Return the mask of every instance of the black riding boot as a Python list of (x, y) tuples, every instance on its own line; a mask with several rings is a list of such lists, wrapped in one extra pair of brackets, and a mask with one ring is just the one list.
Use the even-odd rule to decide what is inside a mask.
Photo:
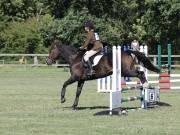
[(91, 76), (96, 73), (95, 72), (93, 69), (91, 62), (89, 60), (85, 63), (88, 65), (88, 70), (87, 75), (89, 76)]

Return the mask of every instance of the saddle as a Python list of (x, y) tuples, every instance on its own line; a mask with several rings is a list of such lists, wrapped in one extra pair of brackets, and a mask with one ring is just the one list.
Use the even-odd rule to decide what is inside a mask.
[[(97, 65), (103, 56), (105, 54), (106, 54), (108, 49), (107, 49), (109, 45), (108, 43), (104, 42), (102, 42), (103, 46), (103, 49), (94, 55), (89, 58), (90, 63), (91, 61), (92, 67), (93, 67)], [(93, 49), (92, 48), (94, 45), (90, 43), (87, 48), (87, 50)], [(85, 68), (89, 66), (86, 65), (86, 62), (83, 60), (85, 59), (82, 59), (82, 62)]]
[(93, 56), (89, 57), (91, 58), (89, 59), (92, 64), (93, 67), (97, 65), (104, 54), (102, 53), (104, 52), (99, 51), (101, 52), (99, 52)]
[[(101, 59), (103, 57), (104, 53), (105, 52), (101, 51), (97, 53), (89, 58), (90, 63), (91, 61), (92, 67), (93, 67), (97, 65)], [(82, 60), (84, 67), (88, 67), (86, 64), (86, 63), (83, 58)]]
[(101, 52), (99, 52), (93, 56), (91, 56), (87, 62), (84, 61), (84, 57), (82, 62), (85, 69), (86, 74), (89, 78), (90, 77), (96, 74), (96, 71), (92, 68), (98, 64), (103, 55)]

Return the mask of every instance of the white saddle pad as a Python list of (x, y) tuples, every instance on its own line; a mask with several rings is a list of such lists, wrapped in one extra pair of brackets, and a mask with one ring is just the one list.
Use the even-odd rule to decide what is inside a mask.
[(97, 55), (93, 60), (93, 62), (92, 66), (96, 66), (99, 62), (103, 55)]

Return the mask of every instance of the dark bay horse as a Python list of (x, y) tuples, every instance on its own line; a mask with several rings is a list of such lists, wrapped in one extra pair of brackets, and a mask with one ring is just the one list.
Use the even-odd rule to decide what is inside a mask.
[[(113, 73), (112, 68), (112, 53), (107, 53), (103, 55), (99, 62), (94, 68), (96, 74), (90, 77), (86, 75), (86, 70), (87, 70), (84, 66), (82, 60), (85, 51), (78, 51), (75, 47), (68, 45), (64, 45), (59, 42), (55, 41), (57, 42), (53, 42), (49, 51), (49, 55), (45, 62), (49, 65), (50, 65), (54, 62), (53, 61), (57, 60), (61, 58), (65, 59), (65, 60), (69, 65), (71, 75), (68, 80), (64, 82), (61, 93), (61, 103), (65, 103), (65, 97), (66, 87), (71, 84), (77, 81), (78, 83), (77, 88), (76, 95), (73, 106), (72, 107), (73, 109), (77, 109), (77, 107), (79, 99), (80, 94), (85, 81), (90, 80), (92, 80), (100, 78), (105, 77), (112, 74)], [(123, 52), (122, 50), (121, 57), (121, 68), (122, 76), (127, 77), (138, 77), (143, 85), (147, 81), (145, 77), (145, 75), (143, 71), (139, 71), (134, 67), (135, 61), (133, 57), (132, 59), (131, 53), (135, 55), (142, 65), (143, 66), (148, 69), (155, 72), (159, 73), (160, 71), (159, 69), (154, 66), (146, 56), (142, 53), (137, 51), (133, 51), (129, 50), (128, 52)]]

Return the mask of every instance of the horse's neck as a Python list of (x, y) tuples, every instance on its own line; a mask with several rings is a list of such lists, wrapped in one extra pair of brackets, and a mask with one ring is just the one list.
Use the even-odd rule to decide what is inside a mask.
[(64, 45), (61, 49), (62, 53), (61, 54), (67, 63), (68, 62), (70, 64), (71, 64), (74, 58), (75, 56), (76, 58), (76, 52), (77, 52), (75, 47), (71, 46)]
[(82, 61), (82, 59), (84, 55), (85, 52), (80, 52), (76, 53), (74, 56), (73, 54), (72, 61), (77, 61), (75, 62)]

